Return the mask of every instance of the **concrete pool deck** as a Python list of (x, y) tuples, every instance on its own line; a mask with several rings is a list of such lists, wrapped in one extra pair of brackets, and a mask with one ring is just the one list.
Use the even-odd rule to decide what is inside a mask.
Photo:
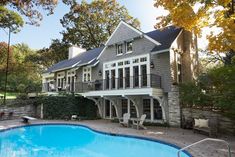
[[(99, 131), (104, 131), (104, 132), (120, 134), (131, 135), (150, 138), (159, 140), (177, 145), (180, 147), (183, 147), (208, 137), (204, 135), (198, 134), (194, 134), (192, 130), (186, 130), (178, 128), (158, 127), (148, 126), (146, 130), (138, 130), (131, 128), (120, 127), (118, 123), (113, 123), (108, 120), (95, 120), (73, 121), (50, 120), (36, 120), (31, 122), (31, 124), (52, 123), (61, 123), (80, 124), (85, 125)], [(228, 155), (226, 145), (220, 143), (214, 142), (205, 142), (207, 143), (202, 143), (187, 150), (195, 157), (227, 157)], [(15, 120), (8, 120), (0, 121), (0, 130), (16, 126), (23, 126), (26, 124), (21, 123), (19, 119)], [(230, 143), (232, 153), (231, 157), (235, 156), (235, 136), (222, 136), (219, 138), (225, 140)]]

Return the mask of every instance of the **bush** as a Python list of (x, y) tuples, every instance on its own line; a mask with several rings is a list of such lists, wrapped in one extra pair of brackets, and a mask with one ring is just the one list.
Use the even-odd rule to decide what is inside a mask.
[(194, 83), (189, 83), (181, 84), (180, 87), (180, 94), (181, 104), (185, 107), (190, 107), (205, 108), (213, 110), (218, 110), (223, 114), (233, 119), (235, 119), (235, 65), (230, 65), (232, 66), (227, 66), (216, 68), (211, 70), (206, 74), (202, 74), (202, 75), (198, 77), (197, 81)]
[(71, 117), (71, 115), (77, 115), (83, 119), (97, 119), (97, 107), (92, 100), (87, 99), (82, 97), (76, 96), (68, 95), (66, 96), (53, 96), (41, 97), (39, 103), (41, 103), (43, 104), (44, 116), (45, 119), (70, 119)]

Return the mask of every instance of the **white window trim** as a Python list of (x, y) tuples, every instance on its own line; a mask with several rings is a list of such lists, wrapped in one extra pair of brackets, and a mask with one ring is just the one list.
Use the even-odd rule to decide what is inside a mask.
[[(120, 43), (120, 44), (116, 44), (116, 56), (120, 56), (124, 54), (123, 51), (123, 43)], [(118, 53), (118, 49), (119, 51), (118, 47), (121, 45), (122, 49), (122, 53)]]
[[(133, 72), (132, 68), (135, 66), (137, 66), (146, 65), (147, 67), (147, 74), (150, 74), (150, 54), (143, 54), (145, 55), (140, 55), (136, 56), (123, 59), (121, 59), (113, 61), (108, 62), (104, 62), (103, 67), (103, 79), (107, 79), (105, 77), (105, 71), (109, 71), (114, 70), (118, 71), (118, 69), (123, 68), (130, 67), (130, 76), (133, 76)], [(140, 58), (142, 58), (145, 57), (147, 58), (147, 61), (141, 62), (140, 63)], [(137, 63), (133, 63), (133, 60), (139, 58), (139, 62)], [(121, 62), (121, 60), (124, 64), (120, 66), (118, 66), (118, 62)], [(130, 64), (125, 65), (125, 61), (126, 61), (129, 60), (130, 62)], [(109, 66), (114, 63), (116, 63), (116, 66), (114, 67)], [(109, 65), (106, 67), (104, 66)], [(116, 78), (118, 76), (117, 74)]]
[[(127, 41), (125, 44), (125, 48), (126, 54), (129, 54), (133, 52), (133, 41)], [(127, 51), (127, 46), (128, 42), (131, 42), (132, 44), (132, 51)]]
[[(90, 67), (83, 67), (82, 80), (82, 82), (91, 82), (92, 78), (91, 73), (92, 75), (92, 68)], [(90, 80), (88, 81), (87, 77), (88, 79), (88, 74), (90, 74)], [(85, 79), (84, 74), (86, 74), (86, 81), (84, 81)], [(90, 71), (87, 70), (90, 69)], [(86, 73), (85, 71), (86, 68)]]

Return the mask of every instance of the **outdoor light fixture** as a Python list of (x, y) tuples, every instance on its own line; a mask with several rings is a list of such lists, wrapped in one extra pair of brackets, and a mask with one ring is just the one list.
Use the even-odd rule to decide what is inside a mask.
[(103, 75), (102, 74), (102, 71), (100, 69), (99, 71), (99, 76)]
[(151, 70), (152, 69), (154, 68), (154, 64), (153, 61), (151, 61), (150, 66)]

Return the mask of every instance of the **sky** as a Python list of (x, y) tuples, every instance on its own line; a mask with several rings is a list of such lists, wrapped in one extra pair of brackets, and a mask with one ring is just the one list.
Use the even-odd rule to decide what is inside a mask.
[[(30, 48), (35, 49), (39, 49), (50, 46), (51, 40), (52, 39), (60, 39), (63, 37), (60, 33), (63, 29), (62, 25), (60, 24), (60, 20), (69, 10), (68, 6), (65, 5), (59, 0), (58, 6), (56, 7), (53, 15), (47, 16), (44, 12), (43, 16), (43, 20), (41, 22), (39, 27), (28, 25), (26, 23), (19, 33), (15, 34), (13, 34), (11, 40), (11, 44), (24, 43), (28, 44)], [(147, 32), (153, 30), (154, 30), (154, 26), (156, 22), (156, 17), (167, 13), (161, 8), (156, 8), (152, 5), (154, 5), (154, 1), (152, 0), (117, 0), (120, 4), (125, 6), (128, 10), (130, 15), (134, 17), (134, 18), (138, 18), (141, 23), (141, 29), (143, 32)], [(8, 36), (6, 32), (0, 29), (0, 42), (2, 41), (7, 42), (8, 38)], [(92, 0), (86, 0), (89, 2)]]

